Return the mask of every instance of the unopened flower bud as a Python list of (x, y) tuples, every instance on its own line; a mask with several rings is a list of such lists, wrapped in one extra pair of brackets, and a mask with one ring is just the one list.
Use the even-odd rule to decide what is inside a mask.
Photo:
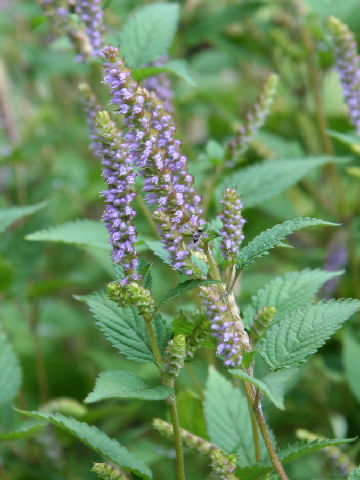
[(276, 308), (273, 306), (265, 306), (255, 315), (253, 324), (251, 325), (250, 335), (254, 343), (258, 342), (258, 341), (265, 333), (267, 329), (270, 325), (276, 314)]
[(121, 306), (134, 306), (138, 307), (140, 313), (144, 318), (146, 320), (151, 320), (155, 309), (155, 302), (151, 295), (150, 291), (138, 283), (134, 282), (124, 285), (123, 283), (115, 281), (108, 284), (108, 290), (109, 298), (117, 303)]
[(164, 364), (163, 371), (165, 384), (171, 385), (175, 379), (179, 374), (184, 365), (185, 360), (186, 356), (186, 340), (185, 335), (180, 334), (175, 336), (174, 338), (169, 341), (164, 353)]

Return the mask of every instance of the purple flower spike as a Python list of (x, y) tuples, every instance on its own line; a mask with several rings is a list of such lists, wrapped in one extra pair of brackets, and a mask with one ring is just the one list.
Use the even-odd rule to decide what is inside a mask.
[(145, 178), (144, 189), (147, 202), (155, 207), (153, 217), (157, 223), (160, 236), (163, 244), (170, 254), (171, 261), (174, 268), (188, 275), (193, 274), (194, 270), (191, 260), (191, 253), (186, 240), (192, 236), (205, 223), (202, 219), (201, 198), (194, 190), (193, 177), (188, 173), (187, 158), (181, 151), (181, 142), (175, 138), (176, 129), (171, 115), (166, 109), (163, 102), (157, 98), (154, 92), (149, 92), (132, 79), (130, 70), (119, 57), (118, 49), (107, 45), (102, 52), (105, 58), (104, 68), (105, 72), (104, 81), (111, 87), (111, 102), (122, 117), (126, 132), (124, 139), (128, 146), (127, 152), (130, 163), (138, 168), (140, 174)]
[(224, 358), (224, 365), (230, 367), (235, 367), (241, 365), (242, 359), (242, 351), (241, 336), (237, 324), (233, 321), (227, 306), (223, 301), (217, 287), (211, 286), (202, 286), (200, 288), (204, 306), (211, 321), (211, 328), (213, 336), (216, 338), (218, 345), (217, 353)]
[(238, 254), (239, 248), (244, 238), (243, 231), (243, 226), (246, 220), (242, 217), (241, 212), (243, 205), (235, 189), (231, 188), (227, 188), (224, 193), (222, 202), (223, 210), (220, 215), (223, 225), (221, 232), (222, 237), (221, 242), (221, 248), (225, 259), (230, 263), (236, 263), (236, 259)]
[(110, 235), (110, 242), (113, 248), (112, 256), (115, 263), (119, 264), (124, 268), (125, 277), (122, 282), (124, 284), (139, 280), (140, 276), (137, 271), (139, 262), (135, 247), (135, 243), (137, 239), (137, 232), (133, 222), (137, 212), (131, 207), (137, 194), (134, 190), (135, 174), (128, 153), (128, 144), (122, 142), (121, 134), (107, 111), (102, 111), (97, 114), (96, 121), (96, 139), (95, 144), (97, 148), (96, 154), (102, 161), (104, 178), (108, 186), (108, 190), (104, 191), (103, 195), (107, 204), (103, 218)]
[(92, 54), (95, 56), (99, 54), (103, 45), (103, 40), (104, 28), (103, 19), (102, 0), (76, 0), (75, 6), (75, 10), (84, 23), (86, 28), (86, 33), (88, 37), (93, 50)]
[(329, 21), (329, 25), (335, 45), (336, 69), (339, 74), (345, 100), (349, 108), (352, 121), (360, 136), (360, 57), (357, 52), (357, 47), (354, 35), (349, 29), (347, 25), (343, 23), (335, 17), (330, 17)]

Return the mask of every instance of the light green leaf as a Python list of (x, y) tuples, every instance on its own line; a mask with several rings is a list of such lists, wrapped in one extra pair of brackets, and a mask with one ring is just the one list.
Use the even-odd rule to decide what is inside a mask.
[(351, 390), (354, 395), (360, 403), (360, 343), (353, 337), (348, 334), (344, 336), (342, 354), (343, 358), (343, 362), (345, 370), (345, 374)]
[(127, 398), (147, 400), (164, 400), (174, 393), (173, 389), (165, 385), (158, 385), (154, 387), (149, 386), (143, 379), (131, 371), (119, 370), (115, 370), (111, 371), (102, 372), (97, 379), (94, 389), (85, 399), (85, 403), (91, 403), (110, 398), (119, 398), (117, 399)]
[(286, 384), (287, 384), (291, 377), (295, 375), (298, 369), (295, 368), (284, 369), (271, 373), (260, 380), (249, 375), (245, 371), (238, 369), (229, 370), (231, 374), (245, 381), (251, 382), (261, 390), (274, 404), (278, 409), (284, 409), (284, 397)]
[[(287, 464), (304, 456), (318, 451), (330, 446), (345, 444), (354, 441), (354, 439), (326, 439), (322, 440), (317, 440), (310, 442), (304, 441), (295, 443), (283, 449), (278, 452), (279, 457), (283, 464)], [(253, 480), (264, 477), (262, 476), (272, 471), (274, 467), (270, 462), (266, 461), (259, 464), (248, 467), (238, 469), (237, 472), (239, 477), (243, 480)]]
[(119, 307), (116, 303), (109, 299), (105, 293), (96, 293), (89, 295), (75, 298), (85, 302), (94, 316), (96, 323), (104, 335), (115, 348), (128, 359), (142, 363), (154, 362), (150, 341), (147, 332), (145, 323), (135, 307)]
[(269, 251), (279, 244), (289, 235), (295, 231), (310, 226), (326, 225), (327, 226), (336, 226), (337, 224), (319, 219), (306, 217), (298, 217), (287, 221), (286, 221), (262, 232), (240, 250), (238, 257), (237, 269), (243, 270), (253, 263), (258, 258), (267, 255)]
[(197, 86), (196, 82), (191, 75), (188, 63), (184, 60), (180, 59), (176, 59), (174, 60), (170, 60), (160, 66), (156, 67), (155, 66), (149, 67), (140, 68), (133, 71), (133, 76), (136, 80), (140, 80), (157, 75), (161, 73), (167, 73), (174, 74), (178, 77), (182, 79), (192, 86)]
[(170, 256), (167, 250), (165, 250), (165, 249), (160, 241), (145, 241), (146, 244), (153, 253), (155, 255), (163, 261), (163, 262), (172, 267), (171, 261), (170, 260)]
[(28, 216), (35, 213), (45, 207), (46, 202), (42, 202), (40, 203), (28, 206), (17, 207), (1, 208), (0, 211), (0, 233), (4, 231), (12, 224), (23, 217)]
[(333, 272), (317, 269), (306, 269), (302, 271), (289, 273), (283, 276), (276, 277), (261, 289), (252, 297), (251, 302), (244, 310), (243, 316), (245, 325), (249, 326), (252, 322), (257, 312), (267, 306), (272, 306), (276, 307), (276, 315), (273, 322), (277, 321), (294, 310), (311, 302), (314, 298), (323, 284), (332, 278), (341, 274), (343, 272)]
[(4, 332), (0, 332), (0, 405), (11, 403), (17, 395), (21, 385), (22, 379), (22, 374), (20, 365), (16, 354), (15, 353)]
[(18, 410), (22, 414), (49, 422), (67, 431), (76, 437), (88, 446), (117, 465), (139, 476), (144, 479), (152, 479), (152, 474), (149, 468), (143, 462), (114, 439), (109, 438), (106, 434), (95, 427), (79, 421), (71, 417), (66, 417), (58, 413), (53, 414), (33, 411), (29, 412)]
[(278, 195), (294, 185), (316, 168), (331, 162), (339, 161), (339, 158), (325, 156), (321, 157), (308, 157), (297, 159), (277, 159), (263, 162), (243, 168), (229, 175), (225, 176), (218, 189), (219, 198), (227, 186), (234, 186), (240, 195), (246, 207), (251, 207), (260, 204), (269, 199)]
[[(210, 440), (217, 445), (227, 453), (236, 453), (239, 457), (239, 465), (243, 466), (250, 465), (255, 462), (255, 455), (253, 437), (249, 409), (246, 397), (242, 390), (234, 388), (231, 382), (226, 379), (211, 366), (209, 370), (209, 375), (206, 387), (206, 399), (204, 407), (204, 411)], [(265, 455), (266, 450), (262, 441), (262, 449)]]
[(360, 308), (360, 300), (345, 299), (341, 300), (322, 301), (317, 304), (301, 307), (274, 324), (270, 326), (265, 337), (259, 343), (257, 347), (261, 355), (268, 364), (272, 370), (295, 366), (306, 361), (310, 355), (316, 352), (325, 342), (330, 337), (340, 328), (341, 324)]
[(347, 478), (347, 480), (360, 480), (360, 467), (358, 467), (350, 473), (350, 474)]
[(183, 294), (187, 292), (200, 286), (214, 284), (219, 283), (223, 283), (218, 280), (204, 279), (190, 279), (178, 284), (175, 288), (170, 289), (164, 297), (160, 300), (159, 305), (166, 303)]
[(360, 153), (360, 140), (359, 136), (355, 135), (346, 134), (338, 132), (331, 130), (327, 130), (327, 133), (332, 137), (336, 139), (342, 143), (348, 146), (352, 150), (357, 153)]
[(43, 429), (46, 423), (41, 423), (37, 421), (30, 420), (22, 423), (18, 428), (11, 431), (0, 432), (0, 441), (14, 441), (29, 437), (36, 435), (39, 431)]
[(25, 238), (31, 241), (45, 241), (58, 242), (70, 244), (83, 247), (100, 248), (98, 249), (110, 250), (109, 236), (103, 223), (98, 221), (90, 220), (79, 220), (67, 223), (29, 234)]
[(145, 64), (159, 59), (162, 55), (167, 53), (173, 41), (176, 31), (179, 13), (179, 6), (175, 3), (155, 3), (153, 4), (144, 6), (136, 10), (135, 13), (128, 18), (120, 32), (118, 40), (121, 47), (121, 54), (125, 56), (126, 62), (128, 66), (136, 68), (142, 67)]

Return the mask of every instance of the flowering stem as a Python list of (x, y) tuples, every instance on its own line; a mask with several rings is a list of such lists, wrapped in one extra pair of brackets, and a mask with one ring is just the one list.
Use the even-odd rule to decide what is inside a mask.
[(252, 399), (250, 386), (247, 382), (243, 382), (244, 388), (248, 402), (249, 406), (254, 441), (255, 453), (256, 462), (260, 462), (262, 456), (261, 451), (260, 438), (257, 421), (253, 408), (253, 403)]
[(150, 339), (154, 356), (158, 367), (161, 371), (163, 363), (162, 357), (160, 351), (157, 340), (154, 330), (152, 322), (152, 320), (146, 320), (145, 322), (146, 324)]
[(286, 473), (282, 464), (277, 454), (269, 433), (264, 415), (262, 411), (261, 401), (260, 397), (259, 392), (256, 392), (254, 386), (251, 386), (248, 384), (249, 394), (251, 391), (251, 396), (254, 400), (253, 404), (253, 409), (256, 419), (258, 425), (261, 433), (263, 437), (270, 457), (275, 469), (279, 475), (282, 480), (290, 480)]
[(169, 398), (168, 402), (170, 415), (173, 428), (175, 444), (176, 453), (177, 469), (177, 476), (178, 480), (185, 480), (185, 471), (183, 449), (181, 435), (176, 403), (176, 398), (175, 394)]

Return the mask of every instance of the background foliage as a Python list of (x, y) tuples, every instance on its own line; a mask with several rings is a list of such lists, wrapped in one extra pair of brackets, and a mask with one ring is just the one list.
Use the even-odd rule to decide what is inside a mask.
[[(77, 86), (86, 79), (96, 88), (104, 103), (109, 99), (101, 88), (98, 65), (76, 62), (72, 46), (66, 37), (57, 37), (39, 6), (31, 0), (0, 1), (0, 101), (2, 124), (0, 131), (0, 298), (1, 302), (0, 361), (0, 476), (16, 480), (96, 478), (89, 470), (95, 454), (65, 432), (42, 427), (36, 419), (27, 420), (10, 406), (14, 404), (24, 410), (37, 410), (45, 404), (54, 423), (65, 422), (60, 414), (71, 415), (105, 431), (150, 466), (156, 479), (173, 478), (173, 447), (150, 427), (152, 418), (164, 416), (161, 401), (146, 403), (122, 393), (122, 400), (83, 404), (101, 370), (125, 369), (141, 375), (150, 386), (156, 381), (156, 368), (147, 362), (152, 355), (145, 333), (141, 350), (122, 345), (123, 357), (100, 336), (86, 304), (108, 337), (114, 306), (102, 299), (103, 286), (114, 278), (106, 232), (100, 221), (103, 209), (101, 168), (89, 150), (89, 136)], [(170, 73), (175, 94), (175, 116), (198, 188), (207, 200), (210, 220), (216, 216), (216, 202), (205, 194), (212, 191), (217, 199), (226, 185), (236, 185), (246, 204), (245, 237), (250, 240), (267, 228), (298, 216), (322, 218), (342, 226), (300, 230), (293, 223), (266, 244), (270, 249), (284, 240), (297, 249), (282, 245), (252, 265), (251, 260), (264, 254), (255, 241), (245, 249), (243, 267), (249, 267), (240, 288), (245, 321), (271, 298), (274, 281), (284, 297), (278, 296), (278, 320), (289, 311), (288, 297), (300, 306), (315, 296), (328, 297), (323, 282), (331, 280), (335, 298), (360, 298), (359, 263), (359, 141), (350, 125), (334, 63), (332, 43), (324, 22), (330, 13), (347, 22), (355, 33), (360, 30), (360, 13), (357, 0), (255, 1), (199, 0), (160, 4), (154, 9), (150, 1), (136, 2), (112, 0), (104, 2), (108, 40), (120, 45), (127, 61), (133, 64), (139, 81), (151, 73), (144, 65), (168, 53), (170, 58), (162, 69)], [(285, 412), (266, 401), (266, 411), (281, 448), (282, 458), (291, 458), (291, 451), (284, 451), (298, 429), (308, 430), (322, 438), (356, 438), (360, 428), (360, 348), (359, 317), (354, 315), (340, 332), (295, 373), (289, 385)], [(224, 450), (244, 449), (251, 455), (248, 437), (234, 427), (231, 403), (236, 395), (229, 381), (206, 366), (217, 361), (206, 349), (181, 373), (178, 399), (181, 426), (206, 438), (222, 434)], [(244, 119), (269, 73), (275, 71), (280, 77), (278, 92), (267, 123), (237, 166), (229, 170), (219, 169), (225, 146)], [(292, 480), (343, 477), (329, 449), (295, 461), (287, 467)], [(163, 264), (153, 266), (153, 289), (158, 302), (177, 282), (175, 274)], [(139, 217), (137, 227), (147, 241), (140, 246), (144, 260), (155, 262), (158, 246), (146, 221)], [(324, 268), (333, 248), (345, 248), (348, 260), (340, 267), (344, 275), (305, 270)], [(206, 460), (187, 451), (188, 479), (205, 478)], [(191, 295), (184, 294), (165, 305), (168, 316), (192, 309)], [(335, 329), (323, 303), (308, 307), (318, 309), (320, 317), (319, 332), (326, 339)], [(289, 361), (273, 353), (266, 341), (259, 344), (260, 354), (274, 365)], [(341, 447), (354, 466), (360, 462), (359, 441)], [(214, 433), (218, 426), (214, 421), (225, 398), (228, 403), (220, 434)], [(139, 319), (131, 312), (123, 318), (127, 333)], [(141, 387), (153, 398), (164, 398), (167, 391)], [(114, 442), (109, 448), (108, 459), (124, 453)], [(164, 318), (157, 333), (165, 346), (167, 338)], [(130, 467), (139, 474), (148, 467), (133, 462)], [(334, 164), (342, 183), (334, 182)], [(306, 354), (314, 351), (304, 337)], [(218, 187), (214, 183), (214, 171), (219, 178)], [(271, 332), (277, 336), (277, 322)], [(209, 399), (202, 409), (204, 395)]]

